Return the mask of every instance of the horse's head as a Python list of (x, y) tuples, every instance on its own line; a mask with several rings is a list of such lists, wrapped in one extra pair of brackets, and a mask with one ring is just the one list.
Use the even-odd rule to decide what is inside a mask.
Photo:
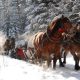
[(66, 17), (63, 16), (61, 20), (61, 21), (63, 25), (64, 32), (66, 33), (70, 32), (70, 29), (73, 28), (71, 21)]
[(52, 35), (58, 32), (59, 31), (61, 31), (63, 34), (63, 32), (68, 33), (72, 26), (72, 25), (69, 19), (63, 15), (62, 16), (55, 18), (54, 19), (50, 25), (49, 25), (47, 29), (47, 33), (50, 35)]
[(77, 24), (73, 24), (73, 26), (70, 30), (66, 36), (68, 39), (74, 38), (74, 36), (77, 35), (75, 34), (80, 32), (80, 29), (78, 23)]

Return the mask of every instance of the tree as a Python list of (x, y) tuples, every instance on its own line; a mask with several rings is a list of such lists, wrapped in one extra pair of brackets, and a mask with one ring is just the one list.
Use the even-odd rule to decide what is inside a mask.
[(4, 18), (3, 16), (4, 24), (4, 26), (3, 24), (4, 28), (4, 32), (5, 30), (8, 37), (10, 34), (9, 35), (10, 27), (10, 14), (9, 5), (9, 1), (7, 0), (2, 0), (2, 5), (4, 10), (3, 11)]
[[(14, 23), (16, 23), (16, 27), (18, 28), (16, 28), (18, 33), (20, 34), (23, 33), (26, 25), (26, 15), (24, 11), (24, 10), (26, 7), (26, 0), (12, 0), (12, 7), (14, 7), (13, 13), (16, 14), (12, 16), (15, 17), (13, 21), (17, 21)], [(15, 5), (14, 6), (14, 4), (15, 4)]]
[(13, 36), (18, 34), (22, 34), (24, 32), (26, 24), (26, 14), (24, 10), (26, 7), (26, 0), (1, 0), (0, 3), (1, 3), (0, 6), (0, 14), (1, 12), (0, 17), (1, 17), (0, 20), (0, 25), (1, 25), (3, 30), (6, 34), (8, 36)]

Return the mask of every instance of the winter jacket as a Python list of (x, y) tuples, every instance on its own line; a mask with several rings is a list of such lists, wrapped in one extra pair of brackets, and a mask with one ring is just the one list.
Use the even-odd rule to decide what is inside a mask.
[(23, 48), (18, 48), (17, 50), (17, 54), (20, 59), (25, 60), (26, 60), (26, 58), (25, 54), (22, 49)]

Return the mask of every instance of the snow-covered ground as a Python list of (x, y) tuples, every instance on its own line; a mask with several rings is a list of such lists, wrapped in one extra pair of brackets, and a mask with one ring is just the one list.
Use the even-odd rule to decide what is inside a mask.
[[(64, 68), (60, 68), (58, 64), (58, 61), (57, 64), (56, 70), (53, 70), (51, 67), (49, 68), (48, 69), (44, 63), (43, 66), (42, 66), (31, 64), (28, 62), (23, 61), (15, 59), (5, 56), (0, 55), (0, 80), (80, 80), (80, 71), (75, 71), (74, 68), (74, 61), (72, 57), (72, 56), (69, 55), (67, 58), (67, 63), (65, 67)], [(0, 46), (2, 49), (3, 45), (5, 39), (6, 40), (5, 36), (2, 35), (4, 34), (0, 35)], [(26, 37), (25, 34), (24, 37)], [(29, 35), (28, 38), (30, 37)], [(23, 44), (22, 41), (21, 43)], [(2, 54), (2, 51), (1, 52)]]
[(75, 71), (74, 68), (74, 61), (72, 57), (68, 57), (67, 59), (67, 63), (65, 67), (64, 68), (60, 68), (58, 65), (58, 62), (57, 65), (56, 70), (54, 70), (51, 68), (46, 68), (45, 64), (44, 66), (42, 66), (31, 64), (27, 62), (11, 58), (4, 56), (0, 56), (0, 80), (80, 80), (80, 71)]

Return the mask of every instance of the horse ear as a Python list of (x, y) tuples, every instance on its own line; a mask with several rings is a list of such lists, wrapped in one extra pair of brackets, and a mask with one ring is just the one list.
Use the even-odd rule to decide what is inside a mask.
[(56, 24), (56, 22), (52, 21), (54, 22), (52, 22), (48, 25), (48, 29), (51, 31), (52, 31)]
[(49, 35), (51, 31), (50, 27), (50, 23), (47, 27), (47, 32)]
[(75, 28), (76, 29), (78, 30), (79, 28), (78, 23), (74, 26)]
[(64, 18), (64, 15), (62, 15), (62, 18)]

